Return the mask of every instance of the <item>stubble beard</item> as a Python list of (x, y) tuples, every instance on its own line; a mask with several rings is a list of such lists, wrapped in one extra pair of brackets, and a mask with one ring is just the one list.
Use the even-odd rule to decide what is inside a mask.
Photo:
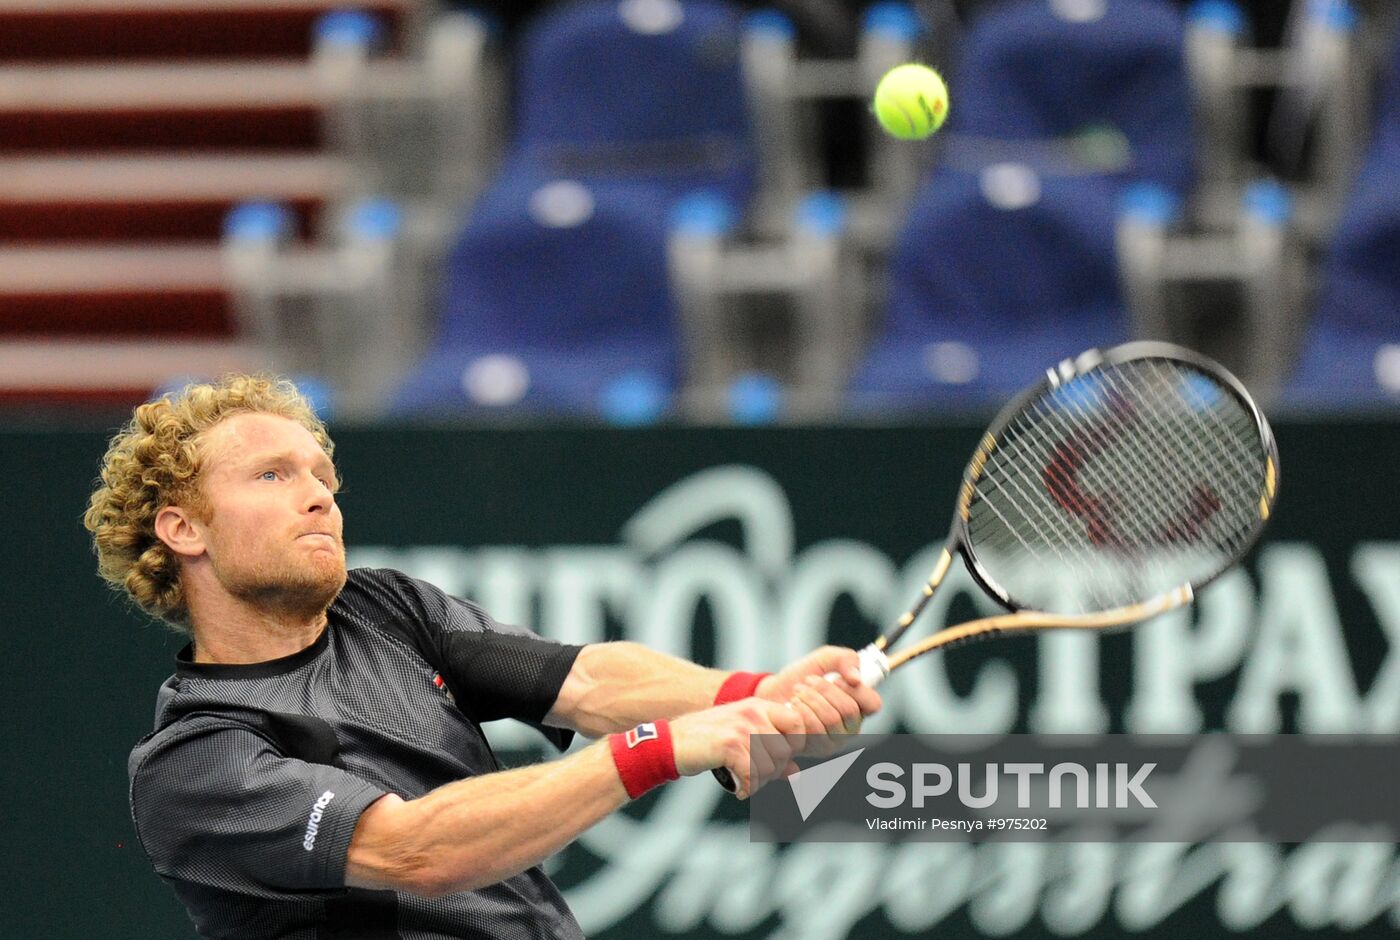
[(274, 617), (306, 621), (322, 617), (346, 583), (347, 575), (343, 552), (339, 547), (335, 554), (323, 556), (321, 552), (313, 553), (310, 559), (284, 559), (283, 563), (261, 559), (242, 569), (222, 572), (220, 579), (231, 596)]

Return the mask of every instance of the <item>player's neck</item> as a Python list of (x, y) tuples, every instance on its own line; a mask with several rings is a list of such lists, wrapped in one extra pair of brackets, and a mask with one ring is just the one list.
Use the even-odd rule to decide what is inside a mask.
[(327, 619), (325, 610), (311, 614), (292, 614), (259, 608), (221, 592), (188, 597), (194, 640), (194, 661), (203, 663), (244, 664), (264, 662), (290, 656), (312, 645), (324, 629)]
[(241, 664), (261, 663), (286, 657), (301, 651), (313, 644), (320, 635), (326, 624), (326, 618), (323, 613), (316, 621), (293, 625), (260, 621), (255, 624), (228, 629), (204, 630), (196, 627), (194, 631), (194, 661), (200, 663)]

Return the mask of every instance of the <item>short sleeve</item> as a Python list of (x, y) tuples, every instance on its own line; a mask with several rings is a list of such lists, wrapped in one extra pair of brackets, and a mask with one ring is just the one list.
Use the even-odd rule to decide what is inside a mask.
[(166, 877), (248, 895), (275, 898), (343, 890), (349, 843), (362, 812), (385, 792), (342, 769), (287, 757), (267, 738), (246, 725), (210, 717), (194, 717), (174, 725), (137, 747), (130, 760), (132, 814), (139, 839), (158, 873)]
[[(378, 595), (379, 601), (403, 611), (397, 625), (417, 647), (431, 650), (428, 659), (443, 671), (445, 680), (462, 710), (475, 720), (483, 722), (506, 718), (518, 719), (539, 727), (554, 704), (581, 647), (552, 641), (520, 628), (503, 626), (476, 604), (450, 595), (431, 584), (394, 571), (360, 569), (352, 580), (360, 589)], [(567, 746), (567, 739), (559, 740), (554, 728), (547, 731), (562, 746)]]

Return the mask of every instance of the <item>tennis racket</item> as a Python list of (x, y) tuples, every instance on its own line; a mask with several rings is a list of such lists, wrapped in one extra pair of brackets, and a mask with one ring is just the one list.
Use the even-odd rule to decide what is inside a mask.
[[(862, 681), (874, 687), (900, 667), (932, 651), (1003, 635), (1051, 629), (1105, 630), (1130, 625), (1191, 602), (1195, 594), (1237, 563), (1256, 541), (1272, 511), (1278, 491), (1278, 454), (1270, 427), (1242, 384), (1221, 366), (1198, 354), (1164, 343), (1142, 342), (1087, 352), (1058, 364), (1002, 410), (981, 440), (965, 470), (948, 538), (920, 598), (887, 633), (859, 652)], [(978, 586), (1009, 611), (947, 628), (892, 654), (944, 580), (958, 555)], [(733, 776), (721, 767), (714, 774), (733, 793)]]

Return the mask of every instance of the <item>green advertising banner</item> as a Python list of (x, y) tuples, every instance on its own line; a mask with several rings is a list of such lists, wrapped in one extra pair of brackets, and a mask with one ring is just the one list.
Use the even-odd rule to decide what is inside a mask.
[[(982, 429), (969, 427), (754, 430), (448, 429), (360, 428), (336, 432), (351, 565), (393, 566), (480, 602), (498, 618), (571, 643), (623, 638), (720, 666), (770, 669), (826, 641), (859, 646), (904, 609), (924, 581), (945, 532), (962, 467)], [(1298, 845), (809, 844), (785, 847), (749, 842), (745, 808), (704, 776), (665, 787), (601, 823), (548, 865), (590, 937), (637, 938), (1139, 937), (1390, 935), (1400, 923), (1400, 859), (1394, 846), (1320, 841)], [(1278, 427), (1283, 488), (1278, 514), (1248, 564), (1207, 590), (1192, 609), (1163, 616), (1130, 633), (1099, 637), (1063, 633), (963, 647), (913, 665), (882, 689), (887, 706), (866, 731), (1017, 733), (1200, 732), (1397, 735), (1400, 726), (1400, 506), (1392, 468), (1400, 465), (1400, 423), (1292, 423)], [(106, 440), (100, 433), (18, 431), (0, 435), (5, 501), (18, 523), (5, 543), (6, 698), (4, 856), (8, 873), (0, 935), (20, 937), (177, 937), (193, 935), (188, 920), (136, 844), (127, 811), (125, 757), (150, 724), (155, 692), (182, 640), (137, 615), (100, 585), (80, 519)], [(989, 612), (989, 603), (963, 579), (940, 591), (927, 614), (929, 627)], [(510, 766), (546, 756), (530, 729), (504, 722), (488, 730)]]

